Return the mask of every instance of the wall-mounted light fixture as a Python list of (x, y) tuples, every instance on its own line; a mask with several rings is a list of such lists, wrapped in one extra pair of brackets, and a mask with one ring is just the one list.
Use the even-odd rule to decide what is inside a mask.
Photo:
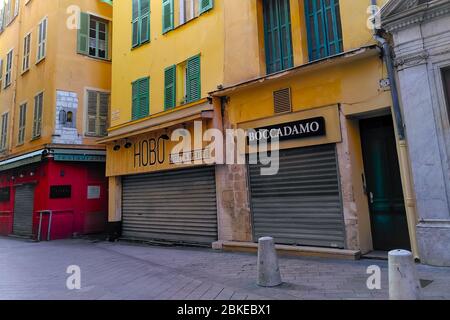
[(117, 142), (118, 141), (113, 142), (115, 143), (115, 146), (113, 148), (114, 151), (118, 151), (122, 148), (121, 147)]
[(125, 149), (127, 149), (131, 148), (133, 144), (127, 139), (129, 138), (126, 138), (125, 145), (124, 144)]

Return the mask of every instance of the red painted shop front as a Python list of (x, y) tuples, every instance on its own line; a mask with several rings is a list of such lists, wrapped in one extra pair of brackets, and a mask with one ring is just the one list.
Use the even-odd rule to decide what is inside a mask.
[[(69, 238), (75, 235), (99, 233), (103, 232), (107, 222), (108, 194), (104, 163), (98, 162), (85, 162), (55, 161), (51, 156), (39, 162), (0, 172), (0, 235), (16, 235), (21, 236), (21, 228), (18, 211), (25, 209), (30, 211), (30, 216), (21, 214), (30, 225), (31, 237), (37, 239), (39, 232), (41, 240), (47, 240), (49, 227), (50, 227), (50, 240)], [(27, 191), (29, 196), (22, 197), (23, 190)], [(51, 212), (51, 225), (49, 226), (50, 214)]]

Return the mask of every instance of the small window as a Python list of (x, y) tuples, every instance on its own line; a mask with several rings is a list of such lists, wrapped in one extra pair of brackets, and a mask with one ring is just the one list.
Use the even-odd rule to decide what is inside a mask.
[(57, 186), (51, 186), (50, 189), (50, 198), (52, 199), (56, 199), (71, 198), (71, 185), (61, 185)]
[(10, 187), (2, 187), (4, 188), (0, 188), (0, 202), (9, 202), (10, 200)]
[(80, 26), (78, 30), (78, 53), (89, 56), (94, 58), (103, 59), (108, 59), (109, 23), (108, 21), (94, 16), (86, 13), (81, 12), (79, 22), (80, 20)]

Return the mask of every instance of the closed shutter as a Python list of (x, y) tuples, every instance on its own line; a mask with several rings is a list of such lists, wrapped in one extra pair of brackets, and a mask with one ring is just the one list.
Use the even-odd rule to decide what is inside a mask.
[(93, 91), (88, 91), (88, 100), (87, 121), (87, 133), (91, 135), (97, 135), (97, 101), (98, 97), (97, 92)]
[(88, 51), (89, 31), (89, 15), (85, 13), (81, 12), (80, 14), (80, 18), (79, 23), (80, 25), (78, 29), (78, 53), (86, 55), (88, 55)]
[(108, 93), (99, 93), (99, 114), (97, 122), (97, 128), (99, 137), (100, 136), (105, 136), (107, 135), (108, 123), (108, 114), (109, 106), (110, 94)]
[(163, 4), (162, 5), (162, 10), (163, 18), (162, 16), (163, 26), (163, 33), (165, 33), (173, 29), (174, 23), (174, 9), (173, 0), (162, 0)]
[(199, 100), (201, 97), (201, 68), (200, 55), (188, 59), (187, 64), (187, 85), (186, 83), (187, 91), (187, 102), (193, 102)]
[(37, 138), (37, 137), (41, 136), (42, 117), (43, 107), (43, 93), (40, 94), (36, 96), (35, 97), (34, 120), (33, 127), (33, 138)]
[(165, 110), (173, 108), (176, 106), (176, 65), (172, 65), (174, 66), (168, 67), (165, 71), (165, 100), (164, 107), (165, 105)]
[(30, 237), (32, 236), (32, 228), (34, 201), (34, 185), (20, 185), (15, 188), (14, 212), (13, 221), (13, 233), (14, 235)]
[(213, 0), (199, 0), (200, 2), (200, 14), (201, 14), (213, 8)]
[(291, 30), (290, 7), (289, 0), (264, 0), (264, 8), (263, 6), (264, 16), (265, 40), (267, 73), (269, 74), (289, 68), (293, 66), (293, 60), (292, 39)]
[(139, 97), (139, 118), (143, 118), (149, 115), (149, 78), (145, 78), (141, 80), (140, 79), (138, 91)]
[(197, 168), (171, 171), (149, 174), (123, 177), (123, 234), (124, 238), (151, 240), (160, 240), (174, 242), (209, 244), (217, 240), (217, 220), (215, 174), (214, 167)]
[(274, 237), (276, 243), (300, 245), (344, 248), (344, 226), (335, 145), (326, 145), (305, 148), (280, 150), (280, 169), (278, 174), (274, 176), (260, 176), (261, 165), (249, 165), (254, 235), (256, 239), (265, 236)]
[(139, 118), (139, 98), (138, 91), (139, 93), (138, 87), (139, 89), (138, 85), (139, 81), (137, 81), (132, 84), (132, 120), (140, 119)]
[(328, 55), (334, 55), (340, 53), (342, 50), (343, 45), (340, 15), (339, 0), (324, 0), (324, 8), (326, 20), (327, 39), (328, 43), (327, 45), (328, 49)]

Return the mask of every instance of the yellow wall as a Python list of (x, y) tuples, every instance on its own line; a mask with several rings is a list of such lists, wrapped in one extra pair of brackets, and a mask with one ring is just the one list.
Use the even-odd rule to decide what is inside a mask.
[[(56, 104), (56, 90), (76, 92), (78, 96), (77, 125), (78, 133), (84, 135), (85, 129), (84, 107), (85, 103), (85, 89), (89, 88), (110, 91), (111, 67), (111, 62), (93, 59), (77, 54), (77, 29), (69, 30), (65, 24), (69, 16), (67, 10), (70, 5), (78, 5), (82, 12), (88, 12), (110, 20), (112, 16), (112, 8), (106, 4), (90, 0), (32, 0), (27, 5), (22, 1), (19, 15), (13, 25), (0, 36), (0, 55), (3, 59), (5, 55), (3, 48), (14, 46), (15, 60), (15, 66), (13, 79), (17, 81), (15, 90), (10, 88), (0, 93), (0, 111), (7, 110), (13, 110), (10, 114), (9, 128), (10, 132), (9, 149), (5, 156), (18, 154), (41, 148), (44, 144), (51, 143), (55, 127), (56, 116), (55, 112)], [(32, 141), (32, 136), (34, 101), (34, 96), (44, 90), (44, 98), (42, 132), (41, 138)], [(47, 44), (46, 58), (36, 65), (36, 58), (38, 29), (38, 24), (44, 17), (48, 17)], [(27, 113), (25, 143), (21, 146), (17, 146), (18, 132), (19, 105), (28, 102)], [(23, 41), (25, 34), (32, 32), (31, 41), (30, 70), (22, 74)], [(90, 138), (83, 138), (83, 144), (95, 144), (94, 140)], [(15, 94), (15, 102), (10, 98)]]
[(134, 49), (131, 48), (132, 38), (131, 26), (132, 14), (132, 1), (114, 1), (113, 58), (114, 60), (112, 78), (112, 127), (131, 121), (131, 106), (132, 82), (143, 77), (150, 77), (150, 114), (153, 115), (164, 111), (164, 69), (172, 65), (178, 64), (197, 54), (201, 54), (201, 91), (202, 97), (207, 97), (207, 93), (216, 89), (218, 85), (223, 84), (224, 57), (223, 42), (224, 32), (223, 9), (224, 0), (217, 0), (213, 9), (165, 34), (162, 34), (162, 1), (151, 1), (151, 9), (150, 42)]

